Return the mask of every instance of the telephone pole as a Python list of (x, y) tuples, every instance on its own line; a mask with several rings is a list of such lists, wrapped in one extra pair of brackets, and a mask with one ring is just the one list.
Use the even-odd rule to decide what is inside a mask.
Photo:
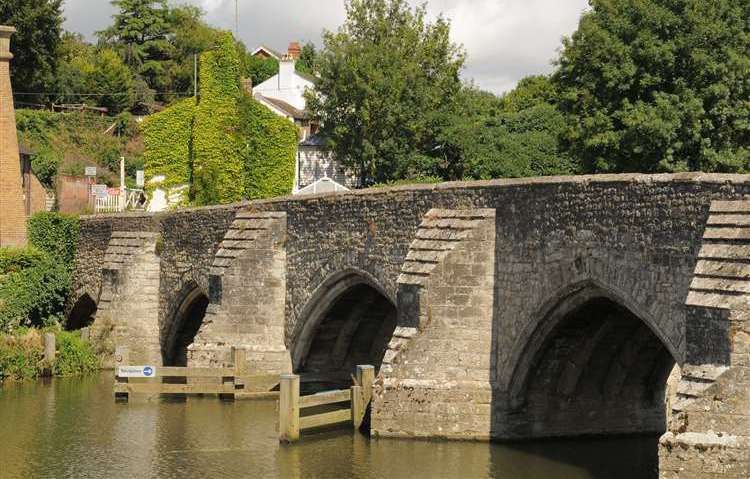
[(239, 17), (238, 0), (235, 0), (235, 34), (236, 40), (239, 40)]

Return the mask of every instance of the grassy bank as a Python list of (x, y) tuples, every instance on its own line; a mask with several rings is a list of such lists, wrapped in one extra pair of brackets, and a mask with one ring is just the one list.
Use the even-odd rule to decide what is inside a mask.
[[(13, 333), (0, 336), (0, 381), (9, 380), (20, 380), (31, 379), (46, 375), (67, 376), (89, 373), (98, 370), (99, 362), (89, 342), (82, 339), (79, 332), (71, 332), (53, 329), (20, 328)], [(45, 332), (54, 332), (56, 339), (56, 359), (49, 364), (44, 358), (44, 345), (43, 336)]]

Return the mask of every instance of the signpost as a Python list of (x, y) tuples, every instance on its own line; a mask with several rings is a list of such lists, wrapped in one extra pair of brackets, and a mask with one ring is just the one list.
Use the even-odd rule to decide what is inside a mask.
[(104, 199), (106, 199), (108, 195), (108, 188), (106, 184), (96, 184), (91, 186), (92, 195), (97, 198)]
[(137, 170), (136, 173), (136, 186), (139, 188), (143, 188), (145, 184), (145, 177), (144, 170)]
[(85, 167), (85, 176), (90, 177), (96, 177), (97, 173), (97, 170), (96, 166), (89, 166)]
[(156, 376), (156, 367), (152, 366), (118, 366), (118, 377), (131, 378), (148, 378)]

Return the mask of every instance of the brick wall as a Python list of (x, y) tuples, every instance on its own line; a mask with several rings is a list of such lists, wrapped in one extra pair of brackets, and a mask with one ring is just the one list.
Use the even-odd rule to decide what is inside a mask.
[(0, 247), (13, 246), (24, 246), (27, 240), (26, 235), (26, 218), (23, 197), (19, 150), (17, 139), (14, 108), (10, 78), (10, 63), (12, 56), (9, 51), (9, 38), (14, 30), (7, 27), (0, 27)]

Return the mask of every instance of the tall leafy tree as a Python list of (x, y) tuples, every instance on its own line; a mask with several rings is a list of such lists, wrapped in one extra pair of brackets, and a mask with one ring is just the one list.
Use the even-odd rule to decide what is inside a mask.
[(110, 2), (120, 10), (114, 16), (114, 24), (98, 34), (101, 43), (116, 50), (128, 66), (147, 83), (150, 88), (158, 92), (170, 87), (168, 63), (172, 56), (173, 46), (169, 40), (170, 28), (170, 14), (166, 0), (114, 0)]
[[(14, 55), (13, 66), (11, 73), (12, 81), (18, 91), (33, 93), (48, 91), (48, 86), (52, 84), (56, 72), (57, 62), (56, 52), (60, 43), (63, 19), (61, 9), (62, 0), (0, 0), (0, 24), (13, 26), (18, 30), (11, 41), (11, 50)], [(48, 95), (38, 95), (18, 97), (18, 100), (26, 102), (43, 102), (48, 100)]]
[(645, 172), (695, 170), (737, 172), (750, 170), (750, 2), (732, 0), (590, 0), (592, 10), (583, 15), (577, 31), (565, 43), (554, 79), (561, 91), (560, 105), (572, 121), (567, 137), (571, 153), (582, 160), (585, 170), (591, 172), (641, 171)]
[(463, 50), (450, 42), (450, 23), (441, 17), (431, 23), (427, 21), (424, 7), (411, 8), (406, 0), (348, 0), (346, 4), (347, 19), (338, 32), (324, 32), (324, 49), (318, 56), (319, 81), (314, 92), (308, 92), (308, 106), (322, 121), (322, 132), (328, 140), (335, 155), (342, 163), (359, 171), (363, 183), (383, 182), (406, 177), (423, 168), (422, 163), (435, 146), (431, 127), (435, 114), (447, 106), (461, 88), (459, 73), (464, 63)]

